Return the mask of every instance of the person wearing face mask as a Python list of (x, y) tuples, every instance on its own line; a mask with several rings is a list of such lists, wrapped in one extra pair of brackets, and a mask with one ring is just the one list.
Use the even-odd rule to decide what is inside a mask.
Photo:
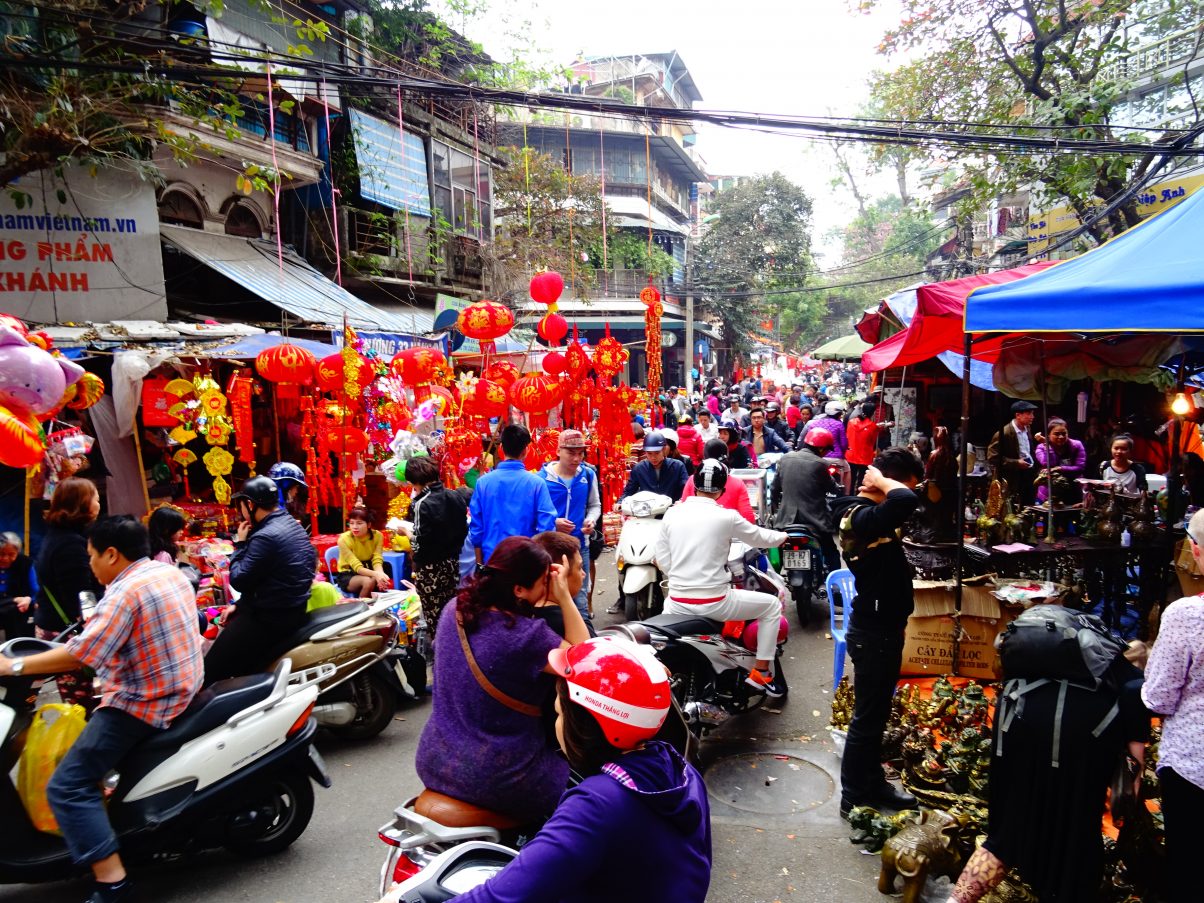
[(230, 586), (241, 594), (234, 611), (228, 613), (226, 623), (205, 658), (205, 683), (263, 671), (290, 647), (291, 636), (304, 624), (316, 566), (316, 552), (305, 529), (278, 503), (277, 484), (268, 477), (258, 476), (248, 479), (231, 500), (241, 518), (229, 567)]

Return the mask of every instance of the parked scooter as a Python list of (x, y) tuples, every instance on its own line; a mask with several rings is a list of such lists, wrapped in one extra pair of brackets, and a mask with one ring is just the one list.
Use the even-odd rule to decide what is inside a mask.
[(291, 659), (294, 668), (303, 669), (327, 663), (335, 668), (319, 685), (321, 693), (313, 713), (319, 724), (348, 739), (365, 740), (379, 735), (392, 720), (400, 701), (415, 698), (425, 689), (426, 663), (417, 651), (400, 643), (403, 632), (403, 616), (396, 610), (406, 597), (406, 593), (394, 591), (382, 594), (370, 602), (350, 601), (315, 611), (293, 638), (294, 645), (281, 659)]
[[(727, 631), (723, 622), (695, 615), (666, 614), (649, 618), (638, 624), (623, 624), (603, 629), (601, 633), (613, 632), (639, 642), (650, 643), (656, 651), (657, 657), (670, 671), (674, 698), (681, 708), (691, 731), (699, 738), (734, 716), (759, 707), (767, 698), (745, 682), (756, 660), (757, 621), (750, 621)], [(775, 595), (783, 607), (788, 593), (785, 583), (775, 572), (763, 566), (761, 551), (740, 542), (733, 542), (729, 554), (728, 566), (735, 587)], [(788, 625), (784, 616), (780, 622), (775, 662), (778, 685), (784, 694), (788, 689), (780, 662), (781, 651), (788, 637)]]
[(783, 528), (788, 537), (780, 548), (781, 560), (781, 573), (796, 606), (800, 626), (806, 626), (810, 623), (812, 605), (815, 595), (822, 591), (827, 573), (824, 556), (818, 536), (810, 527), (800, 524), (792, 524)]
[[(310, 779), (328, 788), (331, 784), (322, 759), (309, 743), (317, 727), (311, 713), (318, 694), (317, 683), (334, 669), (328, 665), (293, 673), (287, 660), (272, 673), (221, 681), (201, 692), (167, 730), (137, 746), (121, 764), (120, 774), (109, 781), (108, 815), (120, 841), (123, 858), (135, 863), (163, 855), (182, 854), (223, 847), (245, 857), (262, 856), (283, 851), (301, 835), (310, 821), (315, 800)], [(0, 778), (0, 819), (6, 827), (5, 843), (0, 846), (0, 883), (38, 882), (64, 879), (77, 871), (62, 838), (35, 829), (11, 780)], [(0, 677), (0, 767), (6, 775), (19, 760), (34, 713), (37, 678), (26, 676)], [(59, 644), (32, 638), (17, 638), (0, 645), (0, 655), (22, 657), (59, 648)]]
[(645, 491), (631, 495), (622, 501), (620, 509), (625, 517), (619, 537), (616, 557), (621, 596), (627, 621), (642, 620), (663, 610), (662, 574), (654, 563), (655, 546), (662, 529), (661, 517), (673, 504), (672, 499), (664, 495)]

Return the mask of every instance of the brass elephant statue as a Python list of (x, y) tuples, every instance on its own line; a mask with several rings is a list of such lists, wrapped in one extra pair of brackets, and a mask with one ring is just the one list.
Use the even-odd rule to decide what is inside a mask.
[(877, 890), (882, 894), (895, 894), (895, 878), (902, 875), (904, 881), (902, 903), (918, 903), (926, 880), (929, 874), (955, 876), (962, 867), (962, 853), (956, 841), (960, 828), (958, 820), (947, 812), (924, 810), (919, 821), (905, 827), (887, 841), (881, 852), (882, 862)]

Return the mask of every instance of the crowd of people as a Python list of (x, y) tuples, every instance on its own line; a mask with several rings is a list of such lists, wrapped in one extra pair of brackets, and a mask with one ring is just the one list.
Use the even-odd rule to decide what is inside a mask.
[[(408, 534), (416, 583), (433, 641), (434, 700), (417, 748), (416, 771), (428, 789), (509, 817), (526, 843), (514, 864), (466, 900), (528, 899), (550, 881), (558, 899), (615, 899), (624, 877), (606, 865), (622, 852), (661, 899), (703, 901), (711, 865), (709, 814), (702, 778), (659, 733), (669, 710), (671, 689), (651, 651), (595, 634), (591, 593), (603, 514), (598, 480), (582, 431), (560, 431), (555, 458), (534, 473), (523, 465), (533, 437), (515, 422), (498, 432), (499, 461), (468, 490), (444, 487), (435, 461), (417, 456), (406, 467), (413, 494)], [(733, 538), (763, 549), (782, 544), (787, 525), (804, 523), (819, 536), (826, 566), (850, 568), (857, 590), (847, 610), (847, 640), (856, 693), (840, 774), (840, 812), (864, 805), (894, 812), (917, 804), (883, 769), (883, 737), (899, 675), (907, 620), (914, 608), (912, 575), (900, 537), (948, 440), (938, 432), (935, 450), (889, 446), (875, 396), (857, 394), (841, 369), (827, 385), (709, 385), (693, 399), (670, 388), (660, 409), (635, 417), (631, 471), (623, 496), (647, 490), (671, 497), (655, 556), (667, 579), (666, 613), (755, 622), (758, 630), (750, 688), (772, 697), (785, 694), (774, 661), (781, 607), (775, 596), (733, 588), (723, 566)], [(7, 636), (69, 637), (53, 651), (0, 662), (0, 674), (56, 675), (60, 695), (89, 711), (89, 724), (50, 782), (47, 796), (75, 860), (94, 872), (93, 903), (131, 899), (131, 887), (97, 784), (135, 745), (165, 729), (204, 685), (269, 668), (307, 616), (320, 563), (310, 537), (288, 503), (288, 490), (304, 487), (304, 472), (281, 469), (282, 480), (253, 476), (231, 498), (238, 517), (228, 575), (239, 600), (206, 654), (182, 547), (186, 523), (176, 510), (159, 508), (144, 524), (126, 516), (99, 518), (99, 496), (90, 481), (74, 477), (58, 484), (45, 514), (48, 530), (31, 560), (17, 534), (0, 534), (0, 623)], [(1055, 679), (1029, 689), (1009, 722), (1008, 745), (993, 750), (988, 835), (951, 892), (953, 903), (973, 903), (1016, 867), (1044, 901), (1091, 901), (1102, 869), (1099, 823), (1116, 754), (1142, 757), (1152, 712), (1164, 717), (1160, 767), (1171, 901), (1189, 900), (1190, 815), (1204, 794), (1200, 739), (1204, 729), (1204, 608), (1193, 597), (1168, 606), (1145, 673), (1119, 656), (1097, 686), (1069, 689)], [(992, 464), (1039, 500), (1037, 475), (1049, 469), (1072, 478), (1090, 468), (1088, 448), (1056, 417), (1036, 433), (1034, 405), (1019, 401), (990, 447)], [(335, 584), (346, 597), (365, 597), (390, 585), (375, 511), (350, 508), (333, 564)], [(744, 484), (729, 472), (777, 454), (771, 525), (759, 524)], [(1116, 435), (1098, 466), (1106, 479), (1139, 489), (1145, 476), (1130, 436)], [(1203, 557), (1204, 512), (1195, 513), (1186, 531), (1196, 560)], [(94, 615), (80, 626), (87, 594), (104, 595)], [(586, 869), (578, 856), (585, 836), (598, 854)], [(1058, 758), (1077, 765), (1068, 780)], [(566, 793), (571, 768), (582, 780)]]

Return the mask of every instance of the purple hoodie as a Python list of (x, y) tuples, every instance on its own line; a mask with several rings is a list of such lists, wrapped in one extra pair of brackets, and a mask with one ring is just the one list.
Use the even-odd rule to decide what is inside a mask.
[(617, 900), (704, 903), (709, 883), (712, 857), (708, 799), (702, 777), (667, 743), (655, 741), (629, 753), (565, 793), (552, 817), (511, 863), (487, 883), (455, 899), (467, 903), (612, 903)]

